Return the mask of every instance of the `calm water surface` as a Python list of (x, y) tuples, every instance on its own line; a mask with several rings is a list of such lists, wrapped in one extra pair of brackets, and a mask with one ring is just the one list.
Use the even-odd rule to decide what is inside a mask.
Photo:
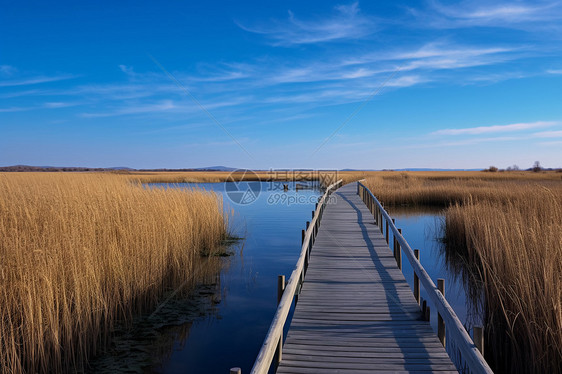
[[(234, 234), (245, 238), (236, 254), (228, 259), (229, 264), (221, 274), (222, 300), (214, 313), (195, 321), (186, 335), (176, 341), (167, 359), (159, 366), (151, 369), (157, 373), (227, 373), (230, 367), (239, 366), (245, 374), (250, 371), (276, 310), (277, 274), (291, 275), (301, 248), (301, 230), (310, 219), (314, 204), (322, 193), (319, 189), (294, 191), (294, 184), (290, 183), (290, 192), (283, 192), (282, 185), (273, 185), (267, 182), (261, 182), (261, 191), (256, 201), (243, 205), (232, 203), (225, 192), (226, 183), (179, 184), (183, 187), (197, 187), (223, 194), (225, 209), (234, 211), (230, 224)], [(441, 216), (440, 211), (395, 209), (391, 213), (412, 248), (420, 249), (421, 262), (436, 284), (439, 277), (446, 279), (446, 297), (464, 324), (472, 319), (467, 313), (465, 292), (461, 281), (453, 274), (449, 273), (438, 239)], [(409, 262), (403, 257), (404, 275), (413, 288), (413, 274)], [(432, 307), (432, 325), (436, 332), (437, 315)], [(422, 287), (421, 296), (428, 299)]]
[(246, 238), (235, 255), (229, 258), (229, 264), (221, 274), (222, 300), (214, 314), (194, 323), (185, 341), (177, 341), (168, 360), (153, 370), (162, 373), (228, 373), (229, 367), (240, 366), (245, 373), (249, 372), (262, 344), (276, 309), (277, 297), (277, 276), (283, 274), (289, 277), (295, 265), (301, 249), (301, 231), (305, 226), (305, 222), (311, 220), (311, 212), (322, 193), (319, 189), (295, 191), (293, 182), (288, 192), (283, 192), (282, 185), (276, 185), (266, 182), (261, 182), (261, 191), (256, 201), (250, 204), (241, 205), (231, 202), (225, 191), (226, 183), (179, 184), (180, 187), (193, 186), (222, 193), (226, 211), (234, 211), (229, 223), (234, 234)]
[[(448, 302), (452, 307), (463, 324), (470, 328), (475, 324), (480, 324), (480, 316), (474, 313), (471, 302), (467, 300), (465, 288), (466, 286), (461, 276), (452, 269), (445, 259), (444, 246), (441, 240), (442, 235), (441, 231), (444, 219), (442, 210), (427, 208), (391, 208), (389, 213), (396, 221), (396, 227), (401, 228), (403, 235), (412, 249), (420, 249), (420, 262), (436, 285), (439, 278), (443, 278), (445, 282), (445, 295)], [(413, 290), (413, 269), (403, 253), (402, 258), (404, 276)], [(435, 307), (431, 303), (431, 325), (437, 334), (437, 315)], [(421, 287), (421, 298), (428, 300), (427, 292)], [(392, 245), (392, 235), (390, 241)]]

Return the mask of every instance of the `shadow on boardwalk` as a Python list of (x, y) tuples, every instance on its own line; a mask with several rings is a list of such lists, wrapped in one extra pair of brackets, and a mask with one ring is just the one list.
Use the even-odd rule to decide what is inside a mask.
[(352, 184), (340, 188), (335, 194), (338, 202), (326, 208), (317, 238), (314, 244), (302, 292), (299, 298), (283, 350), (283, 358), (277, 373), (318, 373), (401, 372), (457, 372), (428, 322), (422, 320), (420, 310), (406, 281), (397, 266), (391, 251), (367, 208), (356, 194), (356, 185)]

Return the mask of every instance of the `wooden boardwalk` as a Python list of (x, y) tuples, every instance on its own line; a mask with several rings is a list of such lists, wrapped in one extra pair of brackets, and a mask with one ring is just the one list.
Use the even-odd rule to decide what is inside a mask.
[(309, 264), (303, 286), (283, 349), (282, 360), (276, 373), (426, 373), (430, 372), (457, 373), (456, 369), (428, 322), (423, 320), (420, 309), (407, 282), (397, 266), (392, 252), (374, 221), (372, 215), (356, 193), (356, 184), (352, 183), (339, 189), (331, 196), (338, 202), (327, 206), (324, 212), (317, 238), (313, 245)]

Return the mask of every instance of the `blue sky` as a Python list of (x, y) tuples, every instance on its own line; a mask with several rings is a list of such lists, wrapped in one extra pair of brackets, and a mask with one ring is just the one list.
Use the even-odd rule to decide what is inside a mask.
[(186, 1), (56, 2), (2, 1), (0, 16), (0, 166), (16, 164), (95, 167), (176, 168), (221, 165), (252, 168), (363, 168), (372, 169), (413, 167), (456, 168), (505, 167), (516, 164), (525, 169), (538, 159), (545, 167), (562, 167), (562, 2), (516, 1), (327, 2), (323, 1), (190, 2)]

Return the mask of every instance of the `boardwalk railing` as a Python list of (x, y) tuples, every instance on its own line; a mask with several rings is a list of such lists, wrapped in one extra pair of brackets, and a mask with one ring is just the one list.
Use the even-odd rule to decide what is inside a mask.
[(370, 190), (359, 181), (357, 192), (373, 214), (382, 234), (385, 230), (387, 243), (391, 231), (395, 241), (395, 257), (401, 270), (401, 251), (404, 252), (413, 269), (415, 278), (414, 289), (415, 296), (419, 303), (419, 282), (425, 289), (429, 298), (437, 310), (439, 317), (439, 336), (443, 344), (445, 340), (445, 325), (452, 343), (456, 346), (465, 365), (471, 373), (484, 373), (489, 374), (493, 372), (484, 359), (482, 355), (452, 308), (446, 300), (443, 294), (443, 286), (437, 288), (418, 260), (419, 253), (415, 253), (401, 234), (401, 230), (396, 228), (394, 221), (385, 210), (383, 206)]
[[(300, 291), (308, 265), (310, 256), (310, 251), (315, 240), (320, 226), (320, 222), (326, 205), (331, 194), (342, 185), (342, 179), (327, 187), (327, 189), (317, 204), (312, 218), (302, 238), (302, 248), (296, 265), (286, 285), (279, 285), (282, 293), (276, 312), (263, 344), (257, 357), (251, 372), (253, 374), (267, 374), (277, 352), (277, 363), (281, 360), (283, 331), (293, 299)], [(230, 373), (241, 373), (239, 368), (233, 368)]]

